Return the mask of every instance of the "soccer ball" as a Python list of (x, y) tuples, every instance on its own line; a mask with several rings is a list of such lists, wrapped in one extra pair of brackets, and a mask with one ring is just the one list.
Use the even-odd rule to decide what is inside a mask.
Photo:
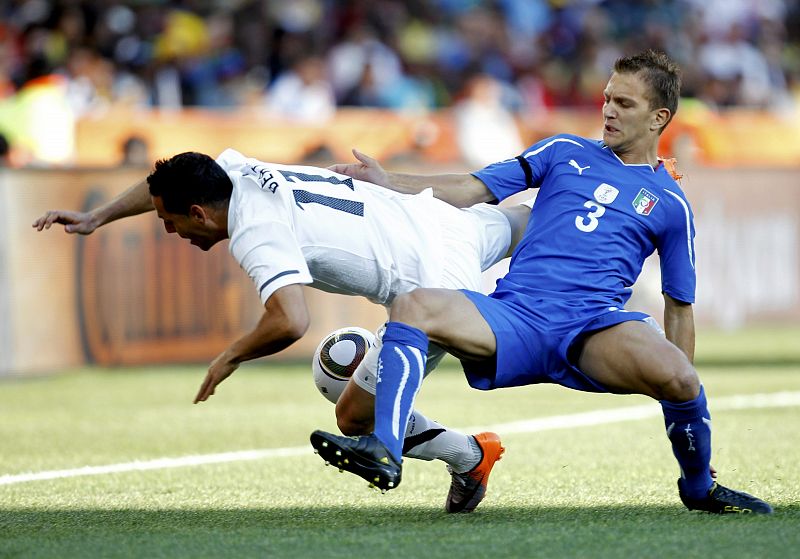
[(312, 366), (313, 377), (316, 386), (322, 395), (331, 402), (336, 403), (350, 378), (364, 357), (368, 349), (375, 344), (376, 339), (373, 333), (363, 328), (357, 327), (345, 327), (336, 330), (325, 336), (318, 346), (313, 357)]

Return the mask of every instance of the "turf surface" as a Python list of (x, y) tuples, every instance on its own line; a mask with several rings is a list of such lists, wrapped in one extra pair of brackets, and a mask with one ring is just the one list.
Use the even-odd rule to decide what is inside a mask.
[[(714, 397), (800, 390), (800, 371), (795, 364), (755, 366), (700, 366), (714, 417), (714, 461), (722, 483), (767, 498), (777, 509), (773, 517), (719, 517), (685, 511), (676, 498), (677, 469), (659, 418), (502, 436), (508, 451), (493, 473), (487, 498), (472, 515), (447, 515), (442, 509), (449, 478), (442, 464), (407, 460), (402, 486), (384, 495), (367, 489), (365, 481), (324, 466), (311, 450), (284, 457), (0, 485), (0, 557), (427, 557), (785, 557), (800, 548), (800, 452), (797, 435), (800, 413), (796, 406), (714, 411)], [(206, 404), (191, 405), (205, 367), (75, 371), (41, 379), (0, 382), (0, 476), (51, 470), (250, 449), (302, 448), (314, 428), (335, 429), (332, 406), (316, 393), (307, 368), (264, 364), (242, 367)], [(418, 405), (422, 411), (452, 426), (489, 425), (526, 419), (645, 404), (644, 397), (583, 394), (547, 385), (483, 393), (470, 390), (457, 370), (446, 366), (426, 381)]]

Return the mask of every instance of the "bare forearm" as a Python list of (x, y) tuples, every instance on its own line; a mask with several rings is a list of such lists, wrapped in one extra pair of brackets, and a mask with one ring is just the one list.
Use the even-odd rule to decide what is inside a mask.
[(297, 327), (288, 327), (284, 325), (276, 324), (264, 315), (257, 326), (250, 332), (232, 343), (226, 351), (228, 361), (237, 365), (243, 362), (274, 354), (287, 348), (304, 335)]
[(143, 179), (105, 204), (91, 211), (91, 213), (98, 226), (106, 224), (119, 219), (155, 210), (154, 209), (147, 182)]
[[(664, 321), (664, 328), (667, 339), (683, 351), (687, 356), (691, 362), (693, 362), (695, 350), (695, 328), (692, 305), (681, 303), (667, 299), (665, 304)], [(665, 295), (665, 299), (669, 296)]]
[(417, 194), (429, 188), (433, 189), (434, 196), (456, 207), (467, 207), (478, 203), (492, 201), (494, 197), (484, 184), (472, 175), (468, 174), (419, 175), (400, 173), (387, 173), (387, 182), (384, 186), (401, 193)]
[(285, 349), (304, 335), (310, 322), (302, 286), (297, 283), (280, 288), (266, 301), (264, 313), (253, 330), (234, 342), (226, 351), (227, 357), (231, 363), (238, 364), (242, 362), (273, 354)]
[(255, 328), (249, 333), (234, 342), (212, 362), (204, 381), (195, 398), (194, 403), (206, 401), (215, 392), (216, 386), (230, 376), (242, 362), (273, 354), (286, 348), (304, 335), (309, 325), (308, 313), (301, 285), (297, 284), (279, 288), (270, 296), (265, 304), (265, 311)]

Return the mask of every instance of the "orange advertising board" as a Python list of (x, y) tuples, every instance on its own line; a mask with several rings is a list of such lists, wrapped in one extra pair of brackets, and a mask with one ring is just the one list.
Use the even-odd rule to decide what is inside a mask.
[[(229, 254), (224, 242), (205, 254), (178, 237), (166, 234), (154, 213), (113, 222), (89, 236), (67, 235), (58, 227), (38, 233), (30, 224), (49, 208), (91, 208), (138, 181), (149, 171), (141, 168), (108, 170), (0, 170), (0, 325), (0, 375), (58, 371), (90, 363), (113, 366), (183, 362), (206, 363), (255, 324), (263, 311), (253, 285)], [(734, 328), (755, 323), (800, 323), (800, 169), (718, 169), (691, 166), (681, 168), (683, 186), (695, 212), (698, 289), (695, 313), (699, 326)], [(308, 359), (322, 336), (339, 327), (353, 325), (374, 329), (387, 317), (384, 309), (361, 298), (338, 296), (305, 288), (312, 321), (308, 335), (273, 359)], [(662, 306), (658, 266), (650, 261), (636, 285), (630, 308), (643, 309), (660, 319)], [(404, 170), (436, 173), (435, 168)]]

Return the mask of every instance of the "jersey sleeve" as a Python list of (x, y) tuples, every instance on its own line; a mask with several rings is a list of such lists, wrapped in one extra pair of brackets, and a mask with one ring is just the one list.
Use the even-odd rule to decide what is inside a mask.
[(555, 136), (541, 141), (531, 146), (521, 155), (515, 158), (495, 163), (473, 173), (475, 177), (482, 181), (497, 199), (501, 201), (512, 195), (530, 188), (538, 188), (552, 165), (554, 153), (565, 145), (574, 144), (583, 147), (577, 140), (564, 136)]
[(238, 170), (246, 163), (247, 159), (244, 155), (234, 149), (228, 148), (217, 157), (215, 161), (227, 172)]
[(671, 211), (667, 225), (657, 241), (657, 248), (660, 260), (662, 287), (662, 291), (674, 299), (687, 303), (694, 303), (696, 286), (695, 256), (694, 241), (695, 232), (691, 208), (684, 198), (670, 191), (666, 191), (673, 199), (673, 211)]
[(239, 211), (237, 218), (237, 224), (230, 238), (229, 251), (254, 283), (263, 304), (278, 288), (293, 284), (309, 284), (313, 281), (302, 251), (296, 240), (290, 221), (278, 205), (257, 203), (257, 197), (251, 197)]

